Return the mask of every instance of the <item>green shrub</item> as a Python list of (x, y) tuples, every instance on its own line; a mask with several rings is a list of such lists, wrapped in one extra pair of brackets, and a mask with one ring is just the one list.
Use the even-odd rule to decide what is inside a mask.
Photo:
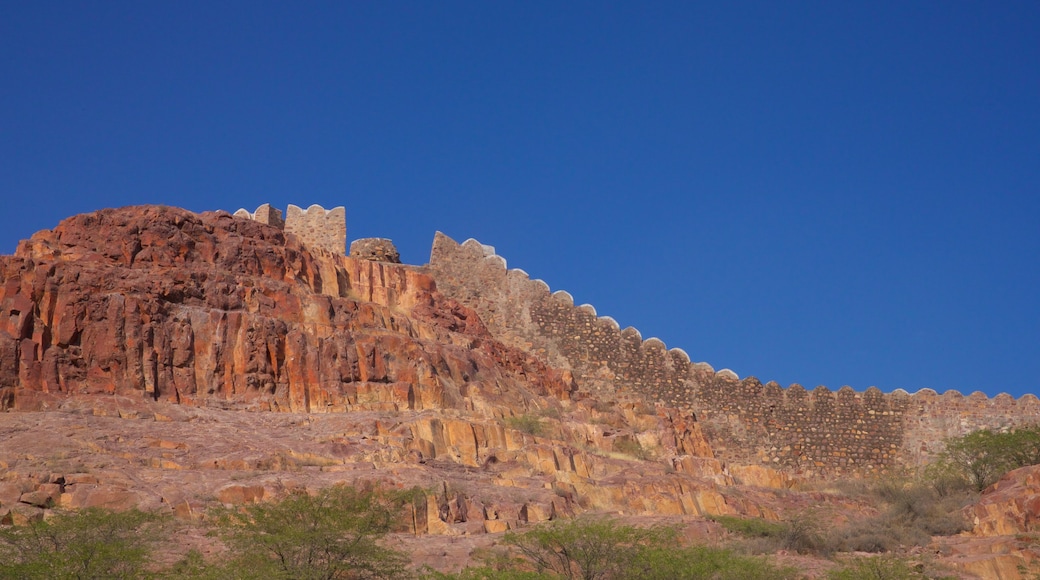
[(874, 556), (870, 557), (858, 557), (846, 562), (842, 567), (828, 572), (827, 580), (955, 580), (955, 576), (939, 576), (934, 573), (930, 573), (923, 564), (910, 562), (904, 559), (888, 556)]
[(0, 526), (0, 577), (27, 579), (69, 579), (92, 578), (131, 579), (145, 576), (147, 562), (158, 536), (160, 521), (158, 516), (136, 510), (117, 512), (95, 508), (89, 508), (76, 512), (59, 513), (48, 520), (33, 522), (24, 526)]
[(678, 545), (678, 530), (672, 527), (640, 528), (621, 524), (611, 519), (583, 518), (575, 520), (551, 522), (520, 534), (507, 534), (503, 542), (513, 549), (518, 558), (498, 555), (490, 567), (467, 570), (455, 578), (529, 578), (528, 574), (537, 574), (542, 578), (580, 578), (586, 580), (666, 580), (779, 580), (798, 577), (794, 570), (774, 566), (764, 559), (736, 554), (732, 551), (700, 546), (684, 547)]
[(345, 577), (356, 578), (391, 578), (404, 576), (405, 555), (381, 546), (377, 541), (390, 531), (398, 512), (396, 499), (376, 492), (359, 491), (347, 486), (333, 486), (313, 495), (296, 493), (279, 502), (255, 504), (221, 512), (217, 520), (221, 534), (233, 554), (233, 568), (248, 578), (326, 579)]
[(742, 547), (754, 553), (770, 553), (780, 550), (785, 550), (803, 554), (829, 555), (836, 549), (839, 542), (824, 533), (814, 513), (804, 513), (791, 520), (774, 522), (758, 518), (742, 518), (726, 516), (712, 516), (713, 520), (718, 522), (726, 529), (744, 536), (747, 540)]
[(650, 548), (639, 553), (624, 578), (647, 580), (781, 580), (798, 578), (799, 574), (794, 569), (777, 567), (763, 558), (740, 555), (730, 550), (699, 546), (682, 548), (658, 547)]
[(507, 568), (502, 569), (488, 566), (468, 567), (457, 573), (444, 573), (428, 570), (420, 577), (424, 580), (542, 580), (552, 577), (541, 573)]
[(547, 430), (542, 422), (541, 418), (535, 415), (527, 414), (523, 415), (515, 416), (506, 418), (505, 421), (509, 427), (534, 436), (543, 436)]
[(578, 577), (586, 580), (616, 578), (633, 562), (637, 554), (648, 546), (674, 543), (677, 535), (675, 529), (666, 527), (642, 528), (618, 524), (615, 520), (604, 518), (585, 518), (573, 520), (552, 522), (534, 528), (522, 534), (505, 534), (504, 543), (515, 548), (521, 558), (530, 564), (536, 572), (553, 574), (569, 578)]
[(776, 521), (772, 521), (761, 518), (746, 518), (718, 515), (720, 516), (711, 516), (710, 519), (720, 524), (726, 530), (748, 538), (779, 538), (784, 532), (785, 526), (782, 522)]
[(926, 470), (926, 477), (948, 488), (951, 480), (960, 480), (979, 493), (1010, 470), (1040, 463), (1040, 425), (1028, 426), (1008, 432), (997, 432), (983, 429), (960, 437), (946, 439), (944, 452)]
[(641, 443), (635, 438), (623, 437), (614, 440), (613, 445), (614, 450), (618, 452), (639, 460), (646, 461), (654, 459), (654, 455), (651, 451), (643, 447)]

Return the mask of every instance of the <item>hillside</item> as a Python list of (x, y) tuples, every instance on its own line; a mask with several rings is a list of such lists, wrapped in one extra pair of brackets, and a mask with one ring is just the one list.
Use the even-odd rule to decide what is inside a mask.
[[(550, 520), (598, 512), (682, 522), (691, 538), (724, 533), (708, 516), (740, 516), (787, 522), (810, 511), (833, 527), (879, 513), (869, 497), (841, 492), (841, 477), (887, 477), (908, 472), (939, 451), (942, 439), (983, 427), (1007, 427), (1037, 420), (1040, 399), (945, 395), (788, 389), (691, 362), (686, 354), (617, 324), (516, 270), (477, 241), (459, 244), (438, 233), (428, 266), (411, 266), (385, 261), (392, 251), (365, 257), (343, 255), (345, 230), (321, 231), (321, 224), (293, 221), (327, 216), (313, 209), (282, 221), (256, 213), (192, 212), (168, 207), (140, 206), (76, 215), (20, 244), (14, 255), (0, 258), (0, 409), (0, 521), (21, 524), (59, 508), (140, 507), (195, 521), (214, 505), (268, 501), (294, 489), (316, 490), (337, 483), (424, 490), (399, 538), (418, 561), (449, 570), (466, 562), (473, 548), (493, 542), (499, 533)], [(1011, 489), (1033, 489), (1033, 476), (1020, 475), (978, 513), (977, 540), (1032, 532), (1033, 516), (1007, 517), (1032, 510)], [(1002, 543), (1002, 555), (979, 555), (971, 537), (937, 540), (934, 549), (966, 571), (1003, 573), (1032, 560), (1031, 544)], [(412, 542), (409, 535), (453, 540)], [(189, 538), (184, 545), (206, 545), (203, 538)]]

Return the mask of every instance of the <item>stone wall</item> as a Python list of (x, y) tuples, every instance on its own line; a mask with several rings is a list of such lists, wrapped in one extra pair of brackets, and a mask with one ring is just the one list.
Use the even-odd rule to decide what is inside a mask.
[(322, 248), (336, 255), (346, 255), (346, 231), (345, 208), (341, 206), (328, 210), (317, 204), (311, 205), (306, 211), (297, 206), (289, 204), (283, 221), (281, 212), (267, 204), (263, 204), (253, 213), (241, 208), (235, 212), (235, 216), (258, 221), (277, 227), (300, 238), (303, 243), (311, 249)]
[(461, 245), (438, 232), (435, 238), (429, 267), (442, 292), (477, 310), (488, 329), (505, 343), (532, 352), (553, 366), (569, 369), (585, 389), (608, 397), (620, 388), (650, 395), (652, 399), (674, 406), (688, 406), (695, 383), (691, 378), (712, 376), (714, 372), (707, 364), (691, 364), (688, 356), (680, 349), (669, 350), (657, 337), (644, 340), (636, 329), (630, 327), (622, 330), (612, 318), (599, 316), (591, 305), (575, 306), (571, 295), (562, 291), (551, 293), (547, 284), (540, 280), (532, 280), (521, 269), (508, 270), (504, 259), (494, 253), (494, 248), (469, 240)]
[(341, 206), (328, 210), (318, 205), (312, 205), (305, 211), (297, 206), (290, 204), (286, 213), (285, 232), (297, 235), (308, 247), (322, 247), (337, 255), (346, 255), (346, 231), (345, 208)]
[(258, 207), (255, 212), (249, 212), (242, 207), (234, 213), (234, 216), (253, 220), (285, 230), (285, 223), (282, 212), (266, 203)]
[(715, 371), (707, 363), (693, 363), (682, 349), (668, 349), (658, 338), (643, 339), (635, 328), (620, 329), (611, 317), (599, 316), (591, 305), (575, 306), (570, 295), (562, 291), (552, 292), (542, 280), (532, 280), (520, 269), (507, 270), (506, 261), (490, 247), (471, 239), (461, 244), (437, 232), (428, 267), (442, 292), (477, 310), (489, 330), (501, 341), (534, 353), (550, 365), (571, 370), (581, 388), (609, 400), (619, 392), (638, 393), (649, 400), (693, 411), (706, 431), (718, 458), (735, 463), (764, 463), (805, 475), (834, 475), (852, 473), (881, 473), (921, 465), (942, 449), (942, 439), (982, 428), (1000, 429), (1040, 421), (1040, 400), (1031, 394), (1016, 400), (1006, 394), (990, 399), (978, 392), (967, 397), (953, 391), (940, 395), (928, 389), (912, 395), (900, 390), (887, 395), (874, 387), (861, 393), (845, 386), (835, 393), (821, 385), (810, 392), (798, 384), (785, 389), (774, 382), (763, 384), (753, 376), (741, 380), (730, 370)]

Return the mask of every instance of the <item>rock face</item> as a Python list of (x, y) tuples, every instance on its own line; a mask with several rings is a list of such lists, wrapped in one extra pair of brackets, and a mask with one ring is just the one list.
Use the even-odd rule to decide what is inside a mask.
[(474, 313), (437, 293), (432, 278), (413, 269), (308, 250), (296, 237), (269, 226), (223, 213), (196, 214), (168, 207), (135, 207), (75, 216), (21, 244), (14, 256), (0, 260), (0, 402), (16, 409), (38, 408), (59, 395), (107, 393), (192, 404), (233, 404), (265, 409), (319, 412), (365, 406), (418, 409), (460, 404), (467, 384), (513, 382), (537, 390), (567, 390), (560, 374), (492, 340)]
[[(103, 211), (72, 217), (22, 243), (14, 256), (0, 258), (0, 404), (7, 411), (45, 411), (38, 420), (21, 413), (0, 413), (0, 465), (6, 470), (0, 488), (0, 519), (30, 519), (57, 507), (159, 508), (190, 518), (208, 502), (234, 503), (265, 501), (288, 489), (360, 481), (438, 489), (411, 517), (413, 533), (485, 534), (592, 509), (639, 514), (772, 514), (746, 493), (728, 496), (725, 488), (739, 483), (785, 488), (790, 481), (770, 469), (730, 470), (717, 460), (692, 415), (634, 398), (599, 399), (578, 391), (572, 374), (494, 338), (474, 311), (439, 293), (434, 279), (421, 268), (339, 255), (257, 220), (221, 212), (197, 214), (173, 208), (146, 206)], [(385, 256), (390, 248), (374, 243), (369, 255)]]
[(977, 503), (967, 508), (969, 517), (974, 521), (973, 534), (985, 536), (1024, 534), (1040, 531), (1040, 464), (1018, 469), (1008, 473), (984, 492)]

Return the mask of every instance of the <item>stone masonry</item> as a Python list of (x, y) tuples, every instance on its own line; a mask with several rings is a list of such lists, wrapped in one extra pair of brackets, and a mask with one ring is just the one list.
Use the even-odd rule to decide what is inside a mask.
[[(644, 339), (635, 328), (621, 329), (611, 317), (598, 315), (591, 305), (576, 306), (567, 291), (552, 292), (542, 280), (533, 280), (522, 270), (506, 268), (506, 261), (490, 247), (471, 239), (461, 244), (437, 232), (427, 268), (442, 293), (475, 310), (496, 339), (534, 355), (550, 366), (571, 371), (581, 388), (605, 400), (615, 400), (619, 394), (636, 394), (650, 401), (695, 412), (719, 459), (732, 462), (765, 464), (803, 475), (879, 474), (921, 466), (942, 449), (942, 440), (981, 428), (1004, 429), (1040, 421), (1040, 399), (1030, 394), (1016, 400), (1005, 394), (990, 399), (980, 392), (965, 396), (953, 390), (941, 395), (927, 388), (911, 395), (901, 390), (886, 395), (874, 387), (860, 393), (846, 386), (834, 392), (822, 385), (809, 391), (797, 383), (784, 388), (774, 382), (761, 383), (755, 376), (741, 379), (730, 370), (716, 371), (707, 363), (693, 363), (682, 349), (669, 349), (657, 338)], [(281, 213), (265, 203), (252, 213), (240, 209), (235, 215), (273, 225), (299, 237), (305, 245), (343, 255), (346, 247), (345, 208), (327, 210), (313, 204), (306, 212), (291, 204), (283, 222)], [(366, 239), (353, 243), (350, 254), (370, 260), (396, 261), (396, 250), (387, 239)]]
[(253, 213), (241, 208), (233, 214), (237, 217), (251, 219), (274, 226), (298, 237), (307, 246), (312, 249), (321, 248), (337, 255), (346, 255), (346, 231), (345, 208), (341, 206), (328, 210), (317, 204), (312, 205), (305, 211), (297, 206), (290, 204), (283, 219), (280, 211), (264, 203)]
[(439, 232), (435, 238), (429, 266), (441, 292), (476, 310), (489, 329), (500, 341), (526, 350), (554, 367), (571, 370), (580, 388), (609, 400), (619, 393), (637, 393), (647, 399), (695, 412), (719, 459), (742, 463), (763, 463), (804, 475), (877, 474), (920, 466), (941, 450), (943, 439), (983, 428), (1004, 429), (1040, 421), (1040, 399), (1030, 394), (1016, 400), (1005, 393), (991, 399), (979, 392), (966, 397), (953, 390), (940, 395), (928, 388), (912, 395), (900, 390), (886, 395), (874, 387), (860, 393), (846, 386), (835, 392), (821, 385), (810, 392), (797, 383), (785, 389), (774, 382), (763, 384), (753, 376), (741, 379), (730, 370), (716, 371), (707, 363), (692, 363), (681, 349), (669, 349), (657, 338), (644, 339), (635, 328), (620, 329), (613, 319), (598, 315), (591, 305), (575, 306), (570, 295), (563, 291), (551, 292), (546, 284), (517, 269), (509, 270), (493, 248), (470, 239), (461, 245)]
[(351, 243), (349, 255), (354, 258), (376, 261), (394, 263), (401, 263), (400, 258), (400, 254), (391, 240), (384, 238), (362, 238)]

